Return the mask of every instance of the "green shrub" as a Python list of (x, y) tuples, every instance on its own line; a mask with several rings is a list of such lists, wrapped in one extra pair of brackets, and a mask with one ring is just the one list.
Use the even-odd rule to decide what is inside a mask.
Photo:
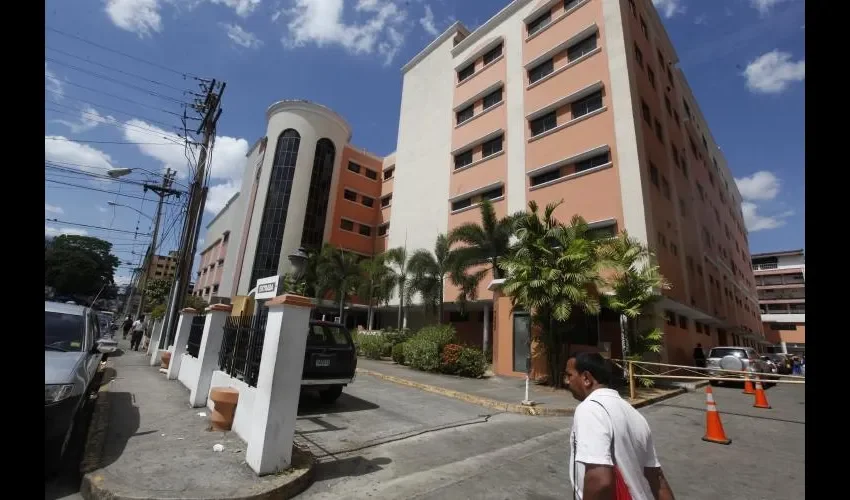
[(416, 334), (414, 338), (432, 342), (436, 344), (439, 352), (441, 352), (446, 345), (456, 343), (456, 335), (454, 327), (451, 325), (432, 325), (424, 327)]
[(383, 353), (385, 342), (382, 335), (361, 335), (359, 339), (360, 343), (359, 349), (363, 356), (369, 359), (380, 359)]
[(458, 361), (460, 354), (463, 349), (463, 346), (456, 344), (447, 344), (443, 349), (441, 355), (441, 371), (445, 373), (452, 374), (456, 373), (458, 370)]
[(439, 348), (435, 342), (415, 337), (406, 343), (405, 354), (406, 360), (411, 367), (424, 371), (438, 371), (441, 363)]
[(394, 362), (401, 365), (405, 364), (405, 353), (406, 343), (399, 343), (392, 346), (391, 356)]
[(392, 350), (394, 346), (394, 344), (390, 342), (389, 343), (386, 339), (382, 339), (383, 341), (381, 351), (381, 357), (390, 357), (392, 354)]
[(384, 338), (388, 342), (393, 346), (400, 344), (410, 339), (412, 336), (409, 330), (404, 329), (402, 330), (390, 329), (386, 329), (383, 334)]
[(479, 349), (475, 348), (463, 347), (459, 353), (456, 364), (457, 369), (456, 373), (464, 377), (479, 378), (484, 375), (487, 366), (484, 354)]

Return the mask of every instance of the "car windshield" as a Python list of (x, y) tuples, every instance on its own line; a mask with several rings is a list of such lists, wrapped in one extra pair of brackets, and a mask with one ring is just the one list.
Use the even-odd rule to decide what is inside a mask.
[(348, 337), (345, 332), (340, 326), (330, 325), (311, 325), (307, 341), (307, 346), (348, 346), (349, 342)]
[(64, 351), (82, 351), (85, 327), (84, 326), (84, 316), (80, 315), (45, 311), (45, 348), (51, 348)]
[(710, 353), (709, 357), (716, 358), (722, 358), (726, 356), (731, 355), (740, 358), (748, 358), (743, 349), (727, 348), (713, 348)]

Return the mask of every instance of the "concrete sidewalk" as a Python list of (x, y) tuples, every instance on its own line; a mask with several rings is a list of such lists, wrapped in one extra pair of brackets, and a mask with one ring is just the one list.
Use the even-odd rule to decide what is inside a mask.
[[(85, 474), (81, 490), (84, 498), (112, 499), (223, 499), (290, 498), (308, 487), (312, 478), (312, 460), (309, 455), (293, 451), (294, 467), (285, 473), (258, 477), (244, 461), (246, 445), (234, 432), (208, 432), (208, 408), (189, 408), (187, 389), (177, 381), (169, 381), (154, 367), (149, 366), (147, 357), (140, 352), (130, 351), (128, 342), (122, 339), (118, 342), (124, 354), (108, 358), (106, 378), (112, 378), (103, 388), (96, 404), (83, 465)], [(213, 446), (220, 443), (225, 447), (224, 452), (213, 452)], [(198, 416), (203, 411), (207, 416)]]
[[(420, 371), (389, 361), (370, 360), (360, 357), (358, 361), (358, 372), (400, 384), (458, 399), (489, 408), (515, 413), (538, 416), (569, 416), (573, 414), (578, 403), (566, 389), (555, 389), (545, 386), (530, 384), (530, 397), (536, 404), (532, 407), (522, 405), (521, 401), (525, 398), (525, 380), (521, 378), (494, 376), (476, 379)], [(634, 407), (641, 407), (685, 392), (684, 388), (663, 389), (659, 388), (638, 388), (635, 401), (630, 401)], [(620, 391), (622, 396), (628, 399), (628, 387)]]

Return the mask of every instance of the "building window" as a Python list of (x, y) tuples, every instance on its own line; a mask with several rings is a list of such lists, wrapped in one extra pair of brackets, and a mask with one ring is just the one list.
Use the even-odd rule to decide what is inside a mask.
[(218, 284), (214, 284), (212, 288), (212, 292), (213, 294), (217, 294), (219, 289), (219, 285)]
[(609, 163), (610, 159), (609, 152), (604, 153), (600, 154), (579, 162), (575, 163), (575, 171), (576, 173), (580, 172)]
[(665, 197), (669, 200), (671, 199), (671, 190), (670, 185), (667, 179), (662, 174), (662, 192)]
[(458, 71), (458, 83), (462, 82), (467, 79), (474, 74), (475, 70), (475, 66), (474, 62), (466, 67)]
[(483, 109), (486, 110), (502, 101), (502, 90), (501, 88), (484, 97), (483, 102)]
[(462, 153), (458, 154), (454, 158), (454, 168), (458, 169), (471, 164), (473, 160), (473, 153), (471, 149)]
[(636, 42), (634, 44), (634, 49), (635, 59), (639, 68), (643, 69), (643, 58), (642, 53), (638, 46)]
[(541, 134), (556, 127), (557, 123), (556, 112), (552, 111), (530, 122), (531, 135), (534, 136)]
[(340, 226), (341, 229), (348, 231), (353, 231), (354, 227), (354, 223), (350, 220), (346, 219), (341, 219)]
[(636, 15), (636, 9), (634, 0), (628, 0), (629, 7), (632, 14), (632, 15)]
[(567, 53), (567, 59), (571, 62), (589, 53), (597, 48), (597, 38), (596, 34), (592, 34), (568, 48)]
[(602, 108), (602, 95), (600, 90), (582, 99), (572, 103), (571, 107), (573, 119), (580, 117)]
[(351, 201), (356, 201), (357, 199), (357, 193), (348, 189), (344, 189), (344, 199)]
[(381, 224), (378, 228), (378, 236), (386, 236), (388, 232), (389, 227), (389, 223)]
[(457, 211), (468, 207), (472, 205), (472, 198), (466, 198), (465, 199), (459, 200), (452, 202), (452, 211)]
[(663, 233), (659, 231), (657, 236), (659, 245), (666, 248), (667, 245), (666, 238)]
[(366, 225), (360, 224), (359, 227), (359, 234), (365, 236), (371, 236), (371, 227)]
[(708, 173), (708, 177), (711, 185), (712, 185), (713, 188), (715, 185), (713, 174), (709, 171)]
[(456, 120), (457, 126), (468, 120), (472, 118), (474, 113), (474, 105), (469, 105), (469, 106), (461, 110), (456, 113)]
[(485, 66), (502, 55), (502, 51), (503, 47), (502, 43), (500, 43), (495, 47), (486, 53), (483, 57), (483, 63)]
[(549, 59), (528, 71), (529, 84), (535, 83), (540, 80), (554, 71), (554, 63), (553, 59)]
[(680, 118), (679, 117), (678, 113), (674, 108), (673, 113), (673, 117), (675, 124), (676, 122), (677, 127), (681, 128)]
[(300, 144), (300, 135), (294, 129), (287, 129), (278, 137), (269, 181), (269, 185), (259, 231), (249, 287), (253, 287), (257, 279), (277, 275), (282, 241), (290, 198), (295, 167)]
[(654, 121), (655, 129), (655, 133), (659, 141), (663, 142), (664, 141), (663, 137), (663, 133), (662, 126), (659, 120), (656, 118)]
[(482, 158), (486, 158), (492, 155), (502, 151), (503, 145), (503, 135), (496, 138), (483, 143), (482, 148)]
[(651, 114), (649, 108), (647, 104), (644, 100), (641, 100), (641, 110), (643, 119), (651, 126), (652, 122), (651, 118)]
[(648, 67), (647, 72), (648, 78), (652, 88), (654, 89), (656, 88), (655, 75), (653, 70), (652, 69)]
[(689, 322), (687, 317), (681, 315), (680, 314), (678, 318), (679, 326), (682, 329), (688, 329), (689, 325)]
[(699, 196), (702, 201), (705, 201), (705, 192), (703, 186), (699, 183), (696, 184), (696, 185)]
[(304, 225), (302, 235), (301, 246), (307, 249), (320, 247), (323, 239), (329, 198), (331, 189), (331, 181), (335, 159), (335, 148), (332, 142), (326, 138), (322, 138), (317, 143), (314, 157), (314, 161), (308, 193)]
[(393, 177), (395, 168), (391, 167), (383, 172), (383, 179), (386, 180), (390, 179)]
[(640, 16), (640, 24), (641, 30), (644, 35), (647, 39), (649, 38), (648, 29), (647, 25), (643, 17), (644, 16)]
[(667, 310), (666, 309), (664, 313), (665, 317), (665, 320), (668, 325), (672, 325), (675, 326), (676, 320), (676, 314), (671, 311)]
[(377, 180), (378, 178), (378, 173), (374, 170), (373, 170), (366, 168), (365, 171), (365, 176), (370, 179), (373, 180)]
[(670, 67), (668, 64), (667, 68), (667, 72), (668, 80), (671, 86), (671, 87), (675, 88), (675, 84)]
[(671, 252), (674, 256), (678, 256), (678, 248), (676, 244), (671, 242), (670, 247)]
[(657, 168), (654, 164), (650, 163), (650, 167), (649, 169), (651, 182), (657, 187), (659, 187), (659, 172)]
[(569, 10), (578, 4), (581, 0), (565, 0), (564, 5), (564, 10), (567, 11)]
[(503, 188), (501, 185), (500, 187), (492, 189), (481, 194), (482, 200), (486, 199), (487, 200), (493, 200), (503, 196)]
[(384, 208), (390, 206), (390, 204), (392, 200), (392, 194), (389, 194), (381, 198), (381, 207)]
[(595, 241), (606, 239), (614, 238), (617, 233), (617, 227), (615, 223), (588, 229), (586, 235), (585, 235), (588, 240)]
[(530, 177), (530, 186), (536, 186), (548, 182), (555, 180), (561, 177), (560, 169), (554, 169), (547, 172), (534, 176)]
[(686, 100), (683, 97), (683, 105), (685, 112), (689, 119), (692, 119), (692, 116), (690, 108)]
[(658, 50), (657, 48), (657, 55), (659, 62), (659, 63), (661, 66), (663, 68), (665, 64), (665, 60), (663, 55), (659, 48)]
[(348, 170), (353, 172), (356, 173), (360, 173), (361, 171), (361, 166), (353, 162), (349, 162), (347, 168)]
[(362, 205), (363, 205), (370, 208), (373, 207), (374, 203), (374, 199), (370, 197), (365, 196), (361, 196), (361, 201)]
[(671, 103), (669, 98), (666, 94), (664, 97), (666, 111), (668, 112), (668, 115), (672, 116), (672, 110)]
[(528, 37), (539, 31), (550, 23), (551, 19), (551, 11), (548, 11), (542, 15), (534, 20), (528, 23), (527, 27)]
[(696, 320), (694, 323), (696, 332), (698, 333), (702, 333), (702, 325), (700, 322), (696, 322)]

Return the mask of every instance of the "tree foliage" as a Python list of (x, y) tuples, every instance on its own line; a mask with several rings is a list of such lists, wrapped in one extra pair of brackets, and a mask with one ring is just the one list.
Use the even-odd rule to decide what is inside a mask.
[(114, 285), (114, 273), (120, 263), (119, 258), (111, 254), (112, 244), (108, 242), (95, 237), (71, 235), (60, 235), (45, 245), (45, 285), (53, 287), (57, 294), (79, 296), (95, 296), (104, 285)]

